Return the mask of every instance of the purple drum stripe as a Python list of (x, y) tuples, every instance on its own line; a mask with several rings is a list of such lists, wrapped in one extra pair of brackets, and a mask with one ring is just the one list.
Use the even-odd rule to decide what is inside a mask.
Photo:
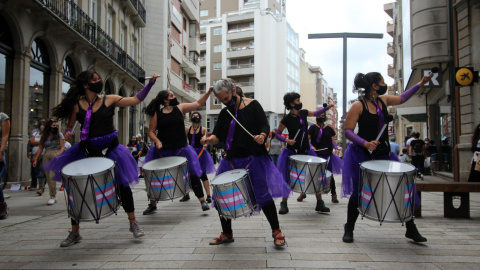
[(102, 186), (98, 187), (95, 188), (95, 192), (96, 198), (97, 207), (100, 207), (107, 204), (115, 199), (116, 193), (116, 191), (114, 183), (115, 179), (112, 180), (112, 181)]
[(220, 208), (224, 211), (228, 212), (229, 211), (237, 210), (241, 208), (246, 207), (246, 204), (244, 203), (238, 204), (234, 206), (230, 207), (226, 206), (228, 207), (223, 206), (220, 202), (219, 205), (220, 203)]
[(184, 184), (187, 184), (190, 180), (189, 174), (188, 172), (188, 168), (187, 168), (182, 172)]
[(410, 184), (405, 186), (405, 194), (404, 207), (410, 206), (412, 203), (412, 197), (410, 195), (411, 193), (413, 197), (413, 184)]
[(324, 184), (327, 185), (328, 183), (328, 179), (326, 177), (326, 173), (324, 172), (320, 172), (318, 173), (317, 186), (323, 186)]
[(66, 192), (68, 197), (69, 203), (72, 209), (73, 207), (74, 209), (74, 202), (73, 198), (72, 189), (68, 187), (65, 187)]
[(226, 190), (217, 191), (215, 195), (221, 208), (226, 211), (240, 209), (238, 208), (244, 207), (246, 206), (243, 195), (239, 187), (234, 187), (234, 188)]
[(305, 180), (306, 172), (302, 170), (297, 169), (291, 166), (290, 167), (290, 182), (302, 184), (302, 185), (305, 184)]
[(361, 192), (362, 204), (369, 209), (371, 208), (371, 204), (369, 204), (370, 201), (372, 197), (372, 191), (370, 187), (363, 185), (362, 191)]
[[(171, 176), (169, 177), (165, 177), (169, 179), (157, 180), (152, 180), (150, 184), (153, 191), (154, 190), (166, 190), (173, 189), (175, 185), (175, 182)], [(153, 176), (152, 178), (154, 178)]]

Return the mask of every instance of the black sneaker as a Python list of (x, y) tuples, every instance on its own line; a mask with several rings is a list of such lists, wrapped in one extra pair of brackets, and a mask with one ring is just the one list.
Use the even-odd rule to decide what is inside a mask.
[(280, 207), (279, 214), (287, 214), (289, 211), (287, 204), (287, 202), (286, 201), (282, 201), (280, 204)]
[(182, 198), (178, 201), (183, 202), (190, 200), (190, 197), (188, 193), (186, 195), (182, 197)]
[(6, 202), (1, 202), (0, 205), (0, 220), (2, 220), (6, 218), (7, 218), (8, 214), (8, 208)]
[(148, 205), (147, 209), (143, 212), (143, 215), (149, 215), (155, 213), (157, 209), (156, 205), (148, 204)]
[(210, 194), (209, 196), (208, 194), (206, 199), (207, 203), (211, 203), (212, 201)]
[(210, 208), (207, 203), (206, 201), (202, 201), (201, 203), (201, 207), (203, 211), (207, 211), (211, 209)]
[(315, 211), (324, 212), (330, 212), (330, 209), (327, 207), (325, 205), (323, 200), (320, 200), (319, 202), (318, 200), (316, 206)]
[(345, 223), (344, 228), (344, 235), (342, 239), (344, 241), (342, 242), (351, 243), (353, 242), (353, 231), (347, 230), (346, 225)]
[(416, 225), (413, 225), (408, 227), (407, 228), (405, 236), (405, 237), (411, 239), (416, 242), (427, 242), (427, 239), (421, 235), (416, 227)]

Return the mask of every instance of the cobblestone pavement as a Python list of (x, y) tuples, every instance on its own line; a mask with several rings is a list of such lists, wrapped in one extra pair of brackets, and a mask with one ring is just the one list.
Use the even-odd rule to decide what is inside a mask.
[[(366, 219), (358, 221), (355, 231), (355, 243), (342, 243), (343, 225), (346, 220), (347, 199), (341, 198), (339, 204), (332, 204), (329, 194), (324, 196), (327, 207), (331, 209), (331, 213), (323, 214), (315, 212), (315, 198), (311, 194), (302, 202), (295, 201), (298, 194), (294, 194), (289, 201), (290, 214), (280, 216), (280, 224), (288, 242), (288, 246), (280, 249), (274, 247), (269, 225), (264, 215), (238, 219), (233, 222), (235, 242), (218, 246), (210, 246), (208, 241), (218, 236), (221, 230), (218, 215), (214, 209), (202, 213), (199, 203), (191, 192), (191, 201), (181, 203), (177, 200), (159, 202), (157, 213), (149, 216), (141, 215), (148, 203), (143, 181), (133, 188), (138, 223), (145, 230), (146, 236), (135, 240), (129, 230), (127, 217), (123, 210), (117, 214), (101, 220), (99, 224), (92, 222), (81, 222), (82, 242), (67, 248), (60, 248), (58, 244), (68, 236), (71, 221), (66, 217), (64, 192), (59, 192), (57, 204), (47, 207), (48, 194), (39, 197), (33, 191), (4, 191), (12, 197), (6, 200), (10, 210), (8, 219), (0, 221), (0, 269), (205, 269), (239, 268), (246, 269), (305, 269), (309, 268), (340, 269), (477, 269), (480, 262), (480, 193), (470, 194), (471, 219), (448, 219), (443, 217), (443, 193), (422, 193), (423, 217), (415, 220), (420, 231), (429, 240), (424, 244), (416, 244), (404, 237), (405, 229), (401, 224), (382, 224)], [(431, 177), (426, 177), (424, 181), (438, 181)], [(341, 175), (335, 175), (338, 183)], [(275, 201), (278, 209), (280, 201)]]

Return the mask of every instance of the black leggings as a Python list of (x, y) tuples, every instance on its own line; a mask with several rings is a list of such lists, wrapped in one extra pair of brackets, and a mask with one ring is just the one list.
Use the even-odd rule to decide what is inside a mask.
[[(130, 186), (124, 186), (120, 184), (118, 187), (119, 192), (121, 201), (122, 202), (122, 206), (125, 212), (128, 213), (134, 212), (135, 208), (134, 207), (134, 202), (132, 192)], [(79, 221), (78, 223), (73, 219), (71, 219), (71, 225), (79, 225)]]
[(202, 182), (199, 177), (191, 175), (191, 180), (192, 188), (194, 192), (196, 197), (199, 198), (205, 197), (204, 196), (202, 184)]
[(204, 182), (209, 180), (206, 174), (204, 172), (200, 178), (203, 182)]
[[(278, 229), (280, 228), (279, 223), (278, 217), (275, 204), (273, 200), (271, 202), (261, 208), (267, 218), (272, 230)], [(231, 219), (226, 219), (220, 216), (220, 220), (223, 232), (228, 234), (232, 234), (232, 230)], [(218, 207), (217, 210), (218, 212)]]

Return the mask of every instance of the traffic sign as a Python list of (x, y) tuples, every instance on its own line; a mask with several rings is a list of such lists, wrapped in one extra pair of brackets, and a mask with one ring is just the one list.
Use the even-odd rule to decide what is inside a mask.
[[(428, 82), (423, 86), (427, 87), (434, 88), (439, 88), (443, 87), (443, 82), (441, 72), (436, 72), (438, 73), (433, 73), (433, 75), (429, 82)], [(424, 75), (429, 75), (431, 71), (431, 69), (422, 69), (422, 79)]]

